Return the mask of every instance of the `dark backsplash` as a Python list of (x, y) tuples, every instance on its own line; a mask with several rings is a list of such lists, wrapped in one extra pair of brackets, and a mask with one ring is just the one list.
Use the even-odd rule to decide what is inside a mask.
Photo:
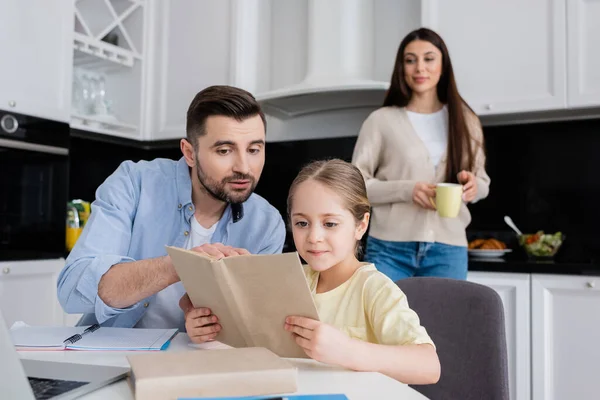
[[(492, 180), (489, 198), (471, 206), (472, 222), (468, 229), (470, 235), (505, 234), (508, 229), (503, 220), (504, 215), (510, 215), (518, 226), (527, 233), (542, 230), (549, 232), (562, 231), (568, 237), (557, 258), (580, 261), (600, 260), (600, 235), (596, 226), (600, 223), (600, 180), (595, 176), (600, 170), (600, 119), (491, 127), (484, 127), (487, 156), (487, 170)], [(301, 166), (312, 160), (335, 157), (350, 161), (356, 137), (289, 142), (268, 143), (265, 168), (256, 191), (271, 202), (285, 218), (287, 190)], [(178, 159), (181, 154), (177, 144), (160, 149), (147, 150), (73, 137), (71, 155), (70, 198), (94, 199), (95, 188), (125, 159), (148, 160), (158, 157)]]

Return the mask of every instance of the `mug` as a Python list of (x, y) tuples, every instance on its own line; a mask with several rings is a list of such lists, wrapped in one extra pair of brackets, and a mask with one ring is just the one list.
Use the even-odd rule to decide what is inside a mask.
[(458, 216), (462, 202), (463, 186), (459, 184), (449, 183), (440, 183), (436, 185), (436, 199), (430, 199), (432, 203), (436, 208), (438, 213), (441, 217), (454, 218)]

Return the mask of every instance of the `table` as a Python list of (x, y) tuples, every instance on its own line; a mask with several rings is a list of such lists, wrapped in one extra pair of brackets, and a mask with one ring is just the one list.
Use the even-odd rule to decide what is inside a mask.
[[(298, 394), (339, 393), (344, 393), (350, 400), (373, 399), (423, 400), (427, 398), (408, 386), (379, 373), (354, 372), (340, 367), (331, 366), (308, 359), (288, 359), (298, 370)], [(141, 352), (93, 351), (19, 351), (21, 359), (28, 359), (87, 364), (130, 367), (126, 356), (133, 353), (137, 354)], [(122, 399), (133, 400), (133, 395), (126, 381), (121, 380), (84, 396), (85, 400), (106, 399)], [(210, 349), (230, 347), (218, 342), (212, 342), (199, 345), (192, 344), (186, 333), (179, 333), (172, 341), (167, 351), (173, 352), (180, 351), (206, 351)]]

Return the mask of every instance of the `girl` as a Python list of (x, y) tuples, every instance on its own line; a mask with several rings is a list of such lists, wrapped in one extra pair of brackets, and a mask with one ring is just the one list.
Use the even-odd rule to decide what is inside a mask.
[[(400, 44), (390, 85), (382, 108), (375, 111), (364, 122), (355, 147), (352, 162), (363, 172), (369, 197), (373, 204), (373, 215), (365, 258), (394, 281), (411, 276), (435, 276), (459, 279), (466, 279), (468, 260), (466, 230), (471, 218), (465, 203), (478, 201), (488, 196), (490, 180), (484, 168), (485, 160), (482, 131), (478, 118), (461, 97), (458, 92), (448, 51), (441, 37), (429, 29), (422, 28), (408, 34)], [(463, 203), (457, 218), (442, 218), (435, 211), (434, 201), (436, 184), (442, 182), (463, 184)]]
[(349, 163), (339, 160), (312, 162), (302, 169), (290, 188), (288, 199), (288, 208), (296, 250), (307, 263), (305, 271), (321, 321), (295, 316), (286, 318), (285, 329), (295, 335), (296, 341), (311, 359), (360, 371), (377, 371), (408, 384), (428, 384), (437, 382), (440, 375), (440, 365), (434, 345), (415, 312), (409, 308), (406, 297), (394, 282), (378, 271), (373, 264), (359, 262), (357, 255), (360, 239), (368, 228), (370, 207), (363, 178), (359, 170)]

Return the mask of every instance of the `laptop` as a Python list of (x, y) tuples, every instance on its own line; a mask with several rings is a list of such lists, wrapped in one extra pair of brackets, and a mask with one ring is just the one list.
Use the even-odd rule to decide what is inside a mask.
[(129, 368), (80, 364), (73, 363), (32, 360), (21, 360), (11, 340), (10, 334), (0, 309), (0, 361), (0, 391), (2, 398), (11, 399), (73, 399), (128, 376)]

